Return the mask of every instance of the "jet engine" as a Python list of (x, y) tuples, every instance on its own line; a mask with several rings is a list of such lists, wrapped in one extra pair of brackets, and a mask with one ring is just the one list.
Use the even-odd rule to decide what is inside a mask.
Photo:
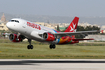
[(55, 36), (53, 34), (49, 33), (45, 33), (44, 32), (43, 37), (46, 41), (54, 41), (55, 40)]
[(9, 36), (9, 40), (13, 42), (21, 42), (22, 40), (21, 36), (19, 35), (18, 37), (17, 34), (10, 34)]

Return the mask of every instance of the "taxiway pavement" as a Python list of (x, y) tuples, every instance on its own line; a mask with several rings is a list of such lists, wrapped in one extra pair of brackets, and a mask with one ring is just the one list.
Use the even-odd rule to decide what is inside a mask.
[(0, 59), (0, 70), (105, 70), (105, 59)]

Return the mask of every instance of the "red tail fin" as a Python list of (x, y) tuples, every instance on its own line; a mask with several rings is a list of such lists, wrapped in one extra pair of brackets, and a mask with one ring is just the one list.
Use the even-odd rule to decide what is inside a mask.
[(76, 32), (77, 27), (79, 19), (79, 17), (75, 17), (71, 23), (68, 27), (64, 32)]

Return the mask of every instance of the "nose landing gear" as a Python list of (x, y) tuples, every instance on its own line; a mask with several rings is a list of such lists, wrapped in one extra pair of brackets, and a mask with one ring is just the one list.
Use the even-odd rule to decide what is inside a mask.
[(29, 45), (28, 44), (27, 49), (33, 49), (33, 45), (31, 45), (31, 39), (28, 39)]

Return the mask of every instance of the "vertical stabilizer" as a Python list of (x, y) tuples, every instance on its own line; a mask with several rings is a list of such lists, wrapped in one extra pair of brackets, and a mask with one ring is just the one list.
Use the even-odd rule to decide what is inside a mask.
[(71, 23), (68, 27), (64, 32), (76, 32), (77, 27), (79, 19), (79, 17), (75, 17)]

